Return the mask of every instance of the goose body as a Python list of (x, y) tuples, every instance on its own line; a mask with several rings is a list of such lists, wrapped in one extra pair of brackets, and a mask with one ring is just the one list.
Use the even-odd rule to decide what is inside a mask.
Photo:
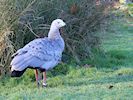
[(25, 71), (28, 67), (35, 69), (42, 69), (47, 70), (51, 69), (57, 65), (61, 60), (63, 49), (64, 51), (65, 44), (63, 38), (61, 37), (59, 29), (64, 26), (65, 26), (65, 24), (61, 19), (57, 19), (52, 22), (49, 33), (48, 32), (48, 37), (40, 38), (34, 40), (30, 42), (22, 48), (18, 50), (17, 51), (17, 52), (13, 54), (13, 58), (14, 57), (11, 62), (11, 71), (12, 73), (16, 71), (17, 72)]
[(32, 41), (22, 48), (17, 51), (17, 55), (14, 58), (11, 63), (12, 69), (11, 68), (12, 72), (14, 70), (21, 71), (30, 66), (31, 67), (36, 68), (40, 67), (40, 68), (48, 70), (54, 67), (61, 61), (62, 53), (64, 49), (64, 42), (62, 38), (63, 37), (59, 37), (61, 38), (55, 39), (44, 38), (36, 39)]

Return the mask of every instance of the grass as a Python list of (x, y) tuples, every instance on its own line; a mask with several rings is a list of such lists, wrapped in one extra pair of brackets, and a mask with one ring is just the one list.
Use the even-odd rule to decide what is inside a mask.
[(30, 80), (25, 81), (21, 80), (22, 78), (15, 80), (17, 79), (10, 79), (7, 81), (5, 81), (5, 80), (0, 83), (1, 87), (0, 88), (0, 100), (36, 100), (40, 99), (51, 100), (82, 100), (80, 99), (87, 100), (98, 100), (102, 99), (103, 100), (108, 100), (106, 99), (112, 100), (117, 99), (115, 100), (123, 99), (121, 100), (133, 99), (133, 94), (132, 96), (133, 90), (133, 69), (131, 68), (122, 68), (118, 70), (108, 69), (109, 70), (105, 69), (98, 70), (95, 68), (82, 68), (80, 69), (75, 69), (71, 70), (68, 74), (64, 76), (62, 74), (61, 76), (59, 75), (55, 77), (52, 77), (48, 79), (48, 87), (44, 89), (45, 88), (36, 88), (36, 84)]
[(101, 33), (99, 34), (102, 39), (102, 43), (101, 47), (104, 52), (97, 52), (93, 54), (93, 58), (90, 62), (90, 60), (86, 60), (85, 63), (94, 65), (95, 66), (98, 68), (101, 68), (101, 66), (105, 68), (113, 68), (128, 67), (132, 67), (133, 69), (133, 32), (133, 23), (132, 25), (133, 20), (131, 19), (127, 20), (126, 18), (127, 23), (126, 21), (124, 25), (123, 22), (123, 21), (115, 23), (111, 26), (109, 31), (105, 33)]
[[(100, 33), (99, 35), (102, 39), (102, 43), (101, 48), (103, 49), (104, 53), (94, 53), (94, 58), (92, 62), (90, 61), (87, 62), (94, 64), (93, 63), (99, 68), (101, 68), (101, 66), (107, 68), (112, 68), (129, 67), (133, 67), (133, 36), (132, 32), (133, 32), (133, 22), (132, 18), (122, 18), (120, 22), (120, 20), (116, 22), (115, 20), (114, 24), (113, 22), (108, 32)], [(123, 23), (124, 21), (124, 25)]]
[[(107, 56), (107, 58), (97, 58), (96, 60), (98, 63), (101, 62), (100, 64), (101, 68), (92, 67), (86, 68), (83, 67), (79, 68), (74, 68), (75, 66), (70, 67), (69, 65), (64, 65), (61, 67), (65, 67), (65, 72), (62, 76), (58, 74), (53, 77), (50, 72), (49, 74), (48, 72), (48, 81), (47, 79), (48, 86), (47, 88), (43, 88), (41, 87), (38, 89), (35, 84), (34, 75), (32, 70), (27, 70), (29, 71), (25, 73), (23, 77), (14, 79), (7, 77), (3, 77), (5, 78), (0, 80), (0, 100), (43, 100), (41, 99), (50, 100), (132, 100), (133, 98), (133, 61), (133, 33), (132, 35), (133, 30), (132, 26), (128, 25), (120, 25), (120, 22), (119, 25), (116, 25), (113, 31), (108, 32), (108, 34), (104, 34), (103, 37), (103, 43), (102, 47), (103, 47)], [(111, 67), (102, 67), (102, 65), (105, 66), (113, 66)]]
[[(48, 83), (48, 87), (44, 89), (45, 88), (36, 88), (36, 85), (34, 79), (33, 80), (34, 75), (32, 70), (29, 70), (23, 77), (18, 79), (14, 79), (7, 77), (4, 78), (6, 79), (1, 79), (0, 84), (0, 100), (37, 100), (41, 99), (50, 100), (115, 100), (132, 100), (133, 98), (133, 69), (132, 62), (129, 62), (133, 59), (132, 58), (131, 46), (133, 42), (128, 42), (133, 40), (131, 38), (132, 34), (129, 32), (125, 33), (121, 33), (121, 35), (118, 41), (115, 39), (119, 34), (115, 34), (112, 36), (114, 36), (113, 40), (107, 39), (109, 40), (104, 41), (104, 47), (106, 48), (106, 52), (111, 54), (113, 62), (111, 62), (115, 65), (120, 65), (115, 67), (109, 68), (102, 68), (98, 69), (94, 67), (88, 68), (76, 68), (78, 69), (73, 68), (68, 72), (64, 73), (64, 75), (57, 75), (53, 77), (52, 78), (48, 72), (49, 77), (47, 81)], [(120, 62), (123, 62), (118, 64), (114, 64), (114, 59), (117, 59), (116, 63), (118, 63), (118, 59), (120, 59)], [(70, 67), (68, 66), (63, 66), (66, 67)], [(126, 37), (127, 39), (123, 38)]]
[[(120, 66), (133, 67), (133, 61), (132, 63), (133, 59), (133, 33), (132, 35), (133, 30), (132, 26), (131, 22), (129, 23), (128, 23), (124, 25), (120, 24), (120, 23), (115, 25), (114, 31), (109, 33), (104, 36), (103, 37), (103, 47), (106, 53), (110, 56), (112, 63), (114, 63), (114, 65), (116, 68), (115, 64), (117, 64), (117, 66)], [(130, 23), (131, 25), (129, 25)]]

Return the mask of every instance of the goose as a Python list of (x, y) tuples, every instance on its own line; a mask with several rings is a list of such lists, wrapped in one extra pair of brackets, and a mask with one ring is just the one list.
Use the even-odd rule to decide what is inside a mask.
[(43, 79), (42, 86), (46, 87), (47, 86), (46, 79), (46, 71), (52, 69), (61, 62), (62, 54), (62, 53), (64, 50), (65, 44), (63, 38), (61, 36), (59, 29), (65, 26), (67, 24), (61, 19), (55, 19), (52, 23), (50, 27), (50, 29), (47, 37), (40, 38), (34, 39), (34, 40), (30, 42), (22, 48), (20, 48), (17, 52), (12, 55), (13, 58), (10, 64), (11, 66), (11, 77), (21, 77), (28, 67), (34, 69), (36, 81), (38, 86), (39, 86), (40, 83), (38, 77), (38, 70), (40, 70), (43, 74)]

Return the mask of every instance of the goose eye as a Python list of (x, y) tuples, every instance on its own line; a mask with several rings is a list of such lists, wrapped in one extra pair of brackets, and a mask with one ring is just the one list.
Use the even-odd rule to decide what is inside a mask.
[(59, 21), (58, 24), (60, 23)]

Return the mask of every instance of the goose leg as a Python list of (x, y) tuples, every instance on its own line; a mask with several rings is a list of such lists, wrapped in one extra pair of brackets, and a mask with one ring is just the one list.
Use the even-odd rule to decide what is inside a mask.
[(36, 69), (33, 71), (35, 72), (35, 76), (37, 85), (38, 88), (40, 84), (39, 81), (38, 74), (38, 70)]
[(45, 87), (47, 86), (46, 81), (46, 71), (44, 71), (43, 74), (43, 82), (42, 86)]

